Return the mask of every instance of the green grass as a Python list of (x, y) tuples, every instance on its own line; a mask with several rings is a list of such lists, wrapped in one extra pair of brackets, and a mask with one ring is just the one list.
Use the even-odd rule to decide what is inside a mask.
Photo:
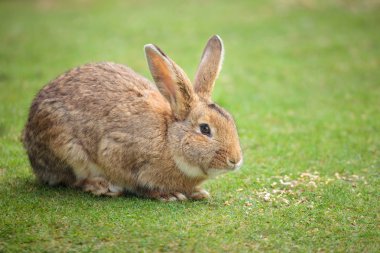
[[(286, 1), (282, 0), (264, 1), (103, 1), (59, 1), (0, 1), (0, 252), (42, 251), (59, 252), (127, 251), (132, 252), (250, 252), (255, 251), (304, 252), (380, 252), (379, 194), (380, 184), (380, 4), (376, 1)], [(232, 112), (238, 125), (246, 162), (240, 172), (222, 176), (205, 184), (213, 196), (210, 200), (198, 202), (164, 203), (131, 197), (119, 198), (103, 198), (64, 188), (51, 188), (36, 184), (19, 138), (31, 101), (38, 90), (51, 79), (70, 68), (88, 62), (107, 60), (126, 64), (150, 78), (143, 51), (143, 44), (156, 43), (193, 77), (204, 45), (211, 34), (220, 34), (226, 46), (225, 63), (214, 92), (214, 100)]]

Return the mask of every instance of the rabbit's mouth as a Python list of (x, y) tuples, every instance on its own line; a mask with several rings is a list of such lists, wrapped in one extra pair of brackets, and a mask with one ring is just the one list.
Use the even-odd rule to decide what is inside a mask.
[(228, 159), (227, 160), (227, 168), (222, 168), (218, 169), (212, 168), (208, 169), (206, 174), (207, 174), (209, 178), (214, 178), (220, 175), (224, 174), (228, 172), (235, 171), (239, 170), (243, 163), (243, 159), (241, 159), (237, 162), (233, 162)]
[(239, 170), (241, 167), (243, 163), (243, 159), (242, 158), (237, 162), (232, 161), (228, 159), (227, 160), (227, 164), (229, 167), (230, 168), (233, 170)]

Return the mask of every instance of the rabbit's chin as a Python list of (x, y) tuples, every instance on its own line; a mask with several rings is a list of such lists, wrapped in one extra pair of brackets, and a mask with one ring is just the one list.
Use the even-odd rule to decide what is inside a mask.
[(190, 164), (182, 157), (180, 156), (176, 156), (175, 155), (174, 160), (178, 168), (186, 175), (191, 178), (207, 178), (211, 179), (216, 178), (216, 177), (231, 171), (231, 169), (217, 169), (213, 168), (207, 169), (207, 171), (203, 170), (201, 167)]
[(230, 171), (231, 170), (225, 169), (216, 169), (210, 168), (212, 169), (208, 169), (207, 172), (208, 178), (212, 179), (217, 177)]
[(187, 176), (191, 178), (207, 178), (208, 176), (203, 169), (198, 166), (194, 166), (194, 165), (188, 163), (183, 157), (179, 156), (176, 156), (175, 155), (174, 160), (178, 168)]

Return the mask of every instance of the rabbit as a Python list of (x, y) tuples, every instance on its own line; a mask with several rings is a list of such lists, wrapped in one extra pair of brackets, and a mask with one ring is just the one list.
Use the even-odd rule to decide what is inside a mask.
[(31, 104), (29, 116), (23, 132), (22, 140), (36, 178), (42, 183), (50, 185), (64, 185), (70, 187), (76, 187), (96, 195), (117, 196), (129, 193), (140, 197), (168, 201), (198, 200), (208, 198), (210, 194), (201, 187), (202, 182), (227, 172), (239, 169), (243, 162), (243, 156), (234, 119), (226, 110), (211, 101), (211, 93), (221, 68), (224, 54), (223, 43), (219, 36), (215, 35), (209, 39), (203, 52), (193, 86), (184, 71), (159, 48), (151, 43), (144, 47), (147, 61), (154, 83), (136, 73), (131, 69), (123, 65), (109, 62), (86, 64), (70, 70), (53, 80), (40, 90)]

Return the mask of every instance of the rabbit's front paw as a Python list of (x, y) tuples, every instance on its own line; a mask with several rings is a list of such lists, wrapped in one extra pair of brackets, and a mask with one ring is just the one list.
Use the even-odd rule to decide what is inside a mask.
[(146, 192), (142, 195), (144, 196), (153, 199), (159, 200), (163, 202), (182, 201), (184, 201), (188, 199), (183, 193), (177, 192), (170, 193), (157, 191), (154, 191), (150, 192)]
[(191, 193), (189, 197), (190, 199), (197, 200), (201, 200), (209, 198), (210, 196), (209, 192), (203, 189), (197, 189)]
[(179, 201), (183, 201), (187, 200), (187, 197), (183, 194), (179, 192), (176, 192), (172, 193), (160, 193), (157, 199), (164, 202)]
[(122, 188), (114, 186), (111, 184), (105, 179), (101, 177), (93, 177), (95, 178), (86, 179), (81, 182), (80, 185), (85, 192), (90, 192), (95, 195), (99, 196), (100, 195), (110, 196), (114, 197), (119, 196), (123, 194), (123, 192)]

